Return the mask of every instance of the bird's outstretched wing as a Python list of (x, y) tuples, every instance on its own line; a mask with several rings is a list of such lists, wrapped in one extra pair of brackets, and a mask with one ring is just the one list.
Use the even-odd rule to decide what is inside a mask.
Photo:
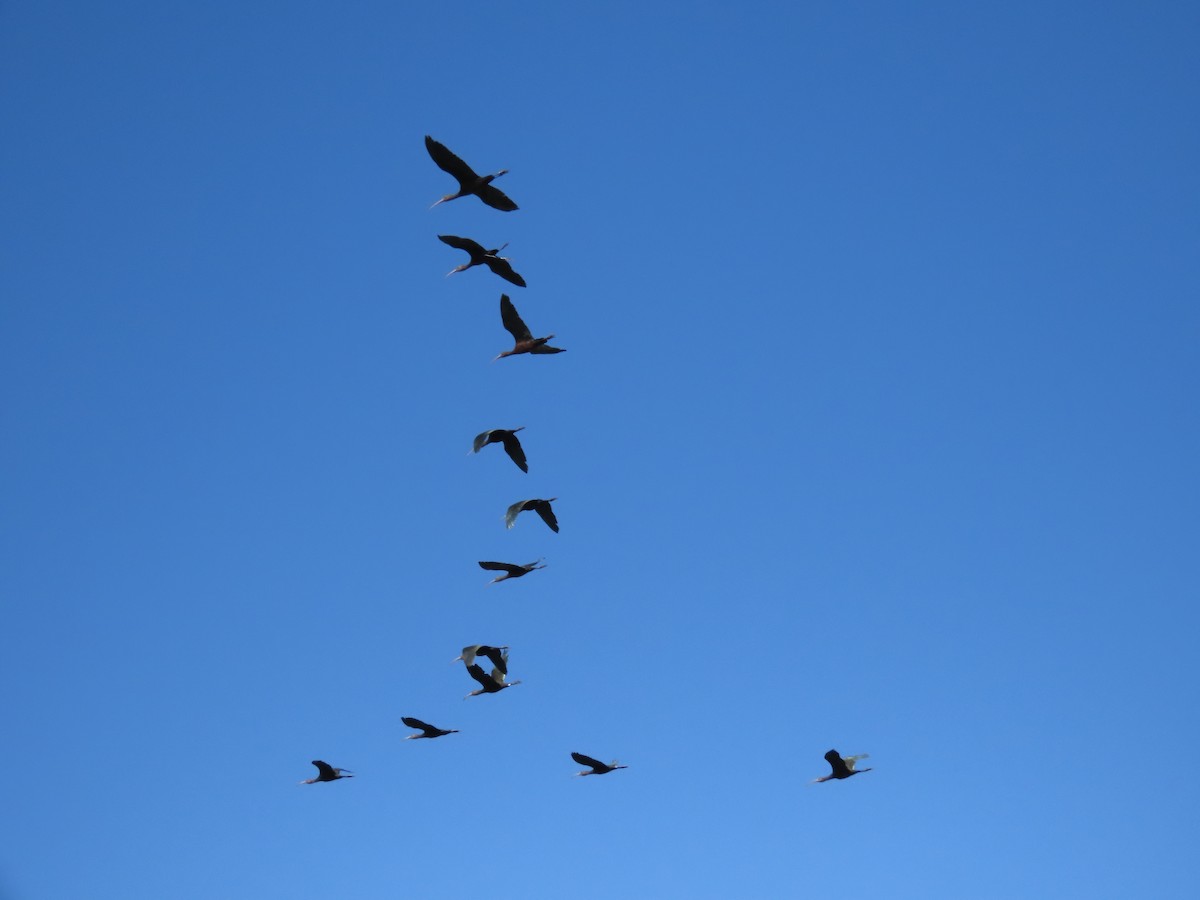
[(843, 757), (848, 769), (853, 770), (855, 769), (855, 763), (859, 760), (866, 758), (869, 758), (869, 754), (862, 754), (853, 756)]
[(516, 519), (520, 512), (524, 510), (528, 501), (523, 500), (513, 504), (507, 509), (505, 516), (506, 527), (510, 529), (514, 526)]
[(438, 235), (439, 240), (448, 245), (454, 248), (462, 250), (468, 253), (473, 257), (486, 255), (486, 250), (482, 245), (471, 239), (463, 237), (451, 235)]
[(572, 752), (571, 757), (576, 763), (596, 769), (603, 768), (605, 764), (593, 758), (577, 752)]
[(550, 528), (555, 532), (559, 532), (559, 526), (556, 518), (549, 501), (539, 501), (535, 508), (537, 513)]
[(483, 670), (479, 665), (474, 663), (467, 666), (467, 670), (471, 677), (478, 682), (481, 686), (485, 687), (493, 686), (495, 682)]
[(835, 776), (849, 774), (850, 768), (845, 761), (836, 750), (831, 749), (823, 756), (831, 766), (832, 771)]
[(408, 727), (428, 732), (436, 729), (432, 726), (414, 717), (404, 716), (401, 721)]
[(504, 432), (501, 438), (505, 451), (517, 466), (524, 472), (528, 473), (527, 459), (519, 440), (513, 432)]
[(491, 571), (502, 571), (506, 572), (510, 575), (517, 575), (524, 572), (525, 568), (521, 566), (507, 563), (490, 561), (479, 561), (478, 563), (481, 568)]
[(476, 436), (473, 445), (473, 452), (477, 453), (485, 446), (492, 441), (490, 439), (495, 432), (495, 430), (488, 430)]
[(542, 344), (528, 350), (532, 354), (551, 354), (565, 352), (563, 348), (552, 347), (546, 344)]
[(313, 760), (312, 763), (318, 770), (320, 777), (329, 779), (335, 777), (339, 770), (335, 769), (324, 761), (317, 760)]
[(511, 301), (507, 295), (501, 294), (501, 312), (503, 326), (518, 342), (532, 340), (531, 332), (520, 317)]
[(510, 198), (492, 184), (490, 183), (480, 187), (477, 192), (481, 200), (487, 205), (502, 211), (514, 211), (519, 208)]
[(508, 654), (499, 648), (486, 646), (480, 648), (479, 653), (487, 657), (492, 663), (494, 667), (493, 678), (497, 672), (501, 673), (501, 681), (507, 672), (507, 662)]
[(523, 277), (515, 272), (507, 258), (491, 255), (485, 255), (483, 261), (493, 272), (507, 281), (518, 286), (525, 287), (526, 283)]
[(470, 187), (478, 178), (477, 174), (463, 161), (442, 144), (427, 135), (424, 140), (428, 153), (439, 168), (456, 178), (463, 189)]

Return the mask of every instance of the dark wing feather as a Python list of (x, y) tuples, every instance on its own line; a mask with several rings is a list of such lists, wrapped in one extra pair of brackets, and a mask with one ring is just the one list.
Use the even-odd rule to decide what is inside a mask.
[(485, 570), (496, 571), (504, 571), (511, 575), (517, 575), (526, 572), (524, 567), (517, 565), (500, 562), (484, 561), (479, 561), (479, 566)]
[(515, 203), (501, 191), (492, 184), (489, 183), (480, 187), (476, 193), (485, 204), (493, 208), (503, 211), (514, 211), (519, 208)]
[(477, 453), (486, 445), (493, 442), (491, 437), (495, 432), (493, 429), (479, 434), (474, 438), (473, 452)]
[(484, 257), (483, 262), (496, 274), (508, 281), (518, 286), (525, 287), (526, 283), (522, 276), (515, 272), (507, 259), (499, 256), (488, 255)]
[(549, 527), (555, 532), (559, 532), (559, 526), (556, 518), (549, 501), (540, 501), (536, 504), (535, 509), (538, 514)]
[(478, 682), (481, 686), (485, 687), (494, 686), (495, 682), (490, 677), (478, 664), (472, 664), (466, 668), (472, 678)]
[(499, 648), (486, 646), (480, 648), (479, 653), (489, 659), (492, 663), (496, 670), (505, 675), (507, 674), (507, 657)]
[(504, 449), (516, 465), (524, 472), (528, 473), (527, 459), (519, 440), (513, 432), (504, 432), (501, 437)]
[(485, 255), (487, 251), (482, 245), (471, 239), (463, 237), (451, 235), (438, 235), (439, 240), (450, 246), (464, 251), (470, 254), (473, 258), (478, 255), (481, 256)]
[(413, 717), (406, 716), (402, 718), (402, 722), (408, 727), (425, 731), (437, 730), (432, 726), (420, 720)]
[(317, 760), (313, 760), (312, 763), (318, 770), (320, 778), (334, 778), (336, 775), (336, 770), (324, 761)]
[(605, 764), (593, 758), (577, 752), (571, 752), (572, 759), (579, 764), (593, 768), (593, 769), (604, 768)]
[(514, 337), (516, 342), (532, 340), (531, 332), (520, 317), (510, 299), (505, 293), (501, 295), (501, 311), (503, 327)]
[(427, 135), (425, 141), (427, 151), (437, 166), (457, 179), (464, 190), (478, 180), (477, 174), (463, 161), (442, 144)]
[(836, 750), (830, 750), (823, 756), (831, 766), (832, 771), (835, 776), (848, 775), (850, 771), (846, 763)]
[(552, 347), (546, 344), (541, 344), (527, 351), (532, 354), (551, 354), (565, 352), (564, 348), (558, 348)]

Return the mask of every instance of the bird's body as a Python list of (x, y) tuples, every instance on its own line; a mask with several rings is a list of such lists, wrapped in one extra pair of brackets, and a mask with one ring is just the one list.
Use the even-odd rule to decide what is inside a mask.
[(526, 456), (519, 440), (516, 436), (516, 432), (523, 430), (524, 426), (512, 430), (502, 429), (494, 429), (481, 433), (475, 437), (472, 453), (477, 453), (484, 447), (493, 443), (501, 443), (509, 457), (524, 472), (528, 473), (528, 466)]
[(505, 517), (506, 527), (511, 529), (515, 524), (517, 516), (523, 511), (532, 510), (538, 514), (552, 531), (559, 532), (559, 526), (551, 505), (552, 501), (558, 498), (547, 499), (531, 499), (520, 501), (511, 505), (506, 512)]
[(300, 782), (300, 784), (312, 784), (320, 782), (329, 782), (344, 778), (354, 777), (353, 773), (347, 771), (339, 768), (335, 768), (323, 761), (317, 760), (313, 760), (312, 765), (316, 766), (318, 770), (317, 777)]
[(514, 271), (508, 258), (500, 257), (499, 253), (507, 244), (495, 249), (485, 249), (482, 245), (471, 239), (452, 235), (439, 235), (439, 240), (450, 246), (467, 252), (470, 256), (470, 260), (447, 273), (447, 277), (475, 266), (486, 265), (494, 273), (515, 285), (525, 287), (526, 283), (523, 277)]
[(856, 769), (855, 764), (859, 759), (868, 758), (869, 754), (864, 754), (842, 758), (836, 750), (831, 749), (823, 756), (830, 765), (832, 770), (831, 774), (814, 779), (814, 783), (819, 783), (835, 779), (844, 779), (864, 772), (871, 771), (872, 768)]
[(542, 560), (538, 559), (529, 564), (522, 565), (499, 562), (479, 561), (479, 566), (486, 570), (504, 572), (491, 580), (489, 584), (513, 578), (519, 578), (535, 570), (545, 568), (545, 565), (538, 565)]
[(514, 349), (497, 354), (496, 359), (524, 353), (539, 354), (551, 354), (564, 352), (563, 348), (550, 347), (547, 342), (554, 338), (553, 334), (544, 337), (534, 338), (529, 329), (520, 317), (508, 296), (501, 294), (501, 311), (503, 327), (514, 337)]
[(446, 730), (426, 723), (413, 717), (405, 716), (401, 721), (408, 727), (421, 730), (424, 733), (408, 735), (405, 739), (412, 739), (435, 738), (447, 735), (453, 733), (458, 733), (457, 729)]
[(617, 760), (613, 760), (611, 764), (606, 764), (598, 760), (577, 752), (572, 752), (571, 757), (578, 764), (590, 767), (592, 771), (581, 771), (576, 774), (580, 776), (607, 774), (617, 769), (627, 768), (629, 766), (619, 765)]
[(467, 665), (467, 670), (471, 677), (481, 685), (480, 689), (471, 692), (465, 697), (477, 696), (481, 694), (488, 694), (497, 693), (507, 688), (521, 684), (520, 680), (507, 683), (505, 672), (501, 671), (499, 667), (493, 668), (490, 674), (486, 674), (482, 668), (476, 664)]
[(435, 206), (471, 194), (478, 196), (485, 204), (502, 211), (515, 211), (518, 207), (514, 202), (492, 184), (495, 179), (507, 173), (507, 168), (490, 175), (479, 176), (463, 161), (442, 144), (427, 135), (425, 141), (427, 152), (439, 168), (451, 175), (459, 182), (459, 192), (442, 197), (431, 206)]
[(496, 668), (503, 674), (507, 674), (508, 646), (495, 647), (487, 645), (471, 645), (463, 648), (461, 655), (451, 662), (462, 660), (467, 667), (473, 664), (477, 656), (483, 656), (489, 659)]

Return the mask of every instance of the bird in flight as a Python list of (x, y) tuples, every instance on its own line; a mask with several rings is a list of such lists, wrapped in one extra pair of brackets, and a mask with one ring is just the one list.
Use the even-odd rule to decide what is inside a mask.
[(830, 775), (817, 778), (811, 783), (819, 783), (835, 779), (844, 779), (863, 772), (871, 771), (871, 768), (855, 769), (855, 762), (861, 759), (868, 758), (869, 754), (864, 754), (842, 758), (836, 750), (831, 749), (824, 756), (825, 760), (830, 764), (832, 771)]
[(503, 211), (515, 211), (518, 207), (514, 202), (492, 184), (495, 179), (507, 173), (507, 168), (490, 175), (479, 176), (463, 161), (442, 144), (427, 135), (425, 139), (426, 148), (430, 156), (438, 167), (454, 177), (459, 183), (459, 192), (445, 196), (434, 203), (431, 207), (471, 194), (478, 196), (487, 205)]
[(447, 735), (453, 733), (458, 733), (457, 729), (446, 730), (426, 723), (413, 717), (404, 716), (401, 721), (408, 727), (421, 730), (424, 733), (408, 735), (405, 739), (412, 739), (435, 738)]
[(477, 453), (484, 447), (493, 443), (501, 443), (509, 457), (524, 472), (529, 472), (525, 453), (515, 433), (524, 429), (524, 425), (513, 430), (501, 429), (494, 429), (481, 433), (475, 437), (472, 453)]
[(613, 760), (611, 764), (606, 764), (598, 760), (577, 752), (572, 752), (571, 757), (578, 764), (590, 767), (591, 771), (581, 771), (575, 774), (579, 776), (596, 775), (600, 775), (628, 767), (624, 765), (618, 765), (618, 760)]
[(552, 501), (557, 500), (557, 497), (548, 499), (531, 499), (520, 501), (511, 505), (507, 510), (505, 516), (506, 527), (510, 529), (514, 526), (517, 517), (522, 511), (533, 510), (539, 515), (552, 531), (559, 532), (559, 526), (551, 505)]
[(317, 777), (300, 782), (300, 784), (311, 784), (321, 782), (329, 782), (344, 778), (354, 777), (354, 775), (346, 770), (332, 767), (326, 762), (318, 760), (313, 760), (311, 764), (318, 768), (318, 773)]
[(472, 678), (482, 686), (480, 688), (467, 694), (464, 698), (484, 694), (497, 693), (507, 688), (521, 684), (520, 680), (509, 682), (505, 681), (506, 675), (499, 667), (493, 668), (490, 674), (485, 674), (484, 670), (477, 664), (469, 664), (466, 669)]
[(440, 241), (452, 247), (466, 252), (471, 256), (468, 262), (458, 266), (447, 273), (447, 277), (475, 266), (486, 265), (494, 273), (514, 285), (525, 287), (526, 283), (523, 277), (514, 271), (508, 258), (498, 256), (499, 252), (506, 247), (507, 243), (496, 249), (485, 249), (482, 245), (471, 239), (452, 235), (438, 235)]
[(502, 325), (513, 337), (515, 342), (513, 350), (501, 352), (495, 359), (524, 353), (541, 354), (548, 354), (564, 352), (562, 348), (550, 347), (547, 342), (554, 338), (553, 334), (544, 337), (533, 338), (529, 329), (520, 317), (508, 296), (502, 293), (501, 300)]
[(487, 561), (479, 561), (479, 566), (486, 570), (506, 573), (497, 576), (489, 583), (494, 583), (512, 578), (519, 578), (535, 570), (545, 568), (545, 565), (537, 565), (543, 560), (539, 559), (529, 564), (524, 565)]

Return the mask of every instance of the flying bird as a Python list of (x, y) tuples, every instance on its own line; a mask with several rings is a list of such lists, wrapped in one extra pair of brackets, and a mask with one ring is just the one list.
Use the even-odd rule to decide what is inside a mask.
[(523, 277), (514, 271), (508, 258), (498, 256), (499, 252), (506, 247), (507, 243), (496, 249), (486, 249), (475, 241), (468, 238), (451, 235), (438, 235), (440, 241), (450, 246), (467, 252), (470, 256), (469, 261), (447, 272), (447, 278), (451, 275), (482, 264), (487, 266), (491, 271), (507, 281), (518, 286), (525, 287), (526, 283)]
[(462, 660), (467, 667), (472, 666), (477, 656), (483, 656), (489, 659), (496, 668), (503, 674), (507, 673), (508, 646), (495, 647), (484, 645), (473, 645), (463, 648), (461, 655), (451, 662)]
[(332, 767), (326, 762), (318, 760), (313, 760), (311, 764), (318, 768), (318, 773), (317, 777), (300, 782), (300, 784), (311, 784), (321, 782), (329, 782), (344, 778), (354, 777), (354, 775), (346, 770)]
[(513, 336), (515, 342), (513, 350), (503, 352), (497, 355), (496, 359), (524, 353), (541, 354), (548, 354), (564, 352), (563, 348), (556, 348), (549, 346), (547, 342), (556, 336), (552, 334), (545, 337), (533, 338), (529, 329), (520, 317), (512, 303), (507, 295), (501, 294), (501, 311), (503, 327)]
[(871, 771), (871, 768), (855, 769), (856, 761), (864, 758), (868, 758), (868, 754), (846, 757), (841, 757), (836, 750), (831, 749), (824, 756), (831, 766), (832, 774), (814, 779), (813, 783), (819, 783), (835, 779), (844, 779), (863, 772)]
[(408, 727), (421, 730), (424, 733), (408, 735), (405, 739), (412, 739), (435, 738), (453, 733), (458, 733), (457, 729), (446, 730), (426, 723), (413, 717), (404, 716), (401, 721)]
[(522, 511), (535, 510), (552, 531), (559, 532), (559, 526), (551, 505), (552, 501), (557, 500), (557, 497), (548, 499), (531, 499), (520, 501), (511, 505), (507, 510), (505, 517), (506, 527), (510, 529), (514, 526), (517, 517)]
[(520, 680), (507, 683), (505, 672), (501, 671), (499, 667), (493, 668), (490, 674), (485, 674), (482, 668), (476, 664), (467, 665), (467, 670), (471, 677), (481, 685), (480, 689), (471, 692), (463, 698), (485, 694), (496, 693), (513, 686), (520, 684)]
[(577, 752), (572, 752), (571, 757), (578, 764), (591, 767), (591, 771), (581, 771), (575, 774), (579, 776), (596, 775), (600, 775), (628, 767), (624, 765), (618, 765), (618, 760), (613, 760), (611, 764), (606, 764), (598, 760)]
[(537, 565), (543, 560), (539, 559), (529, 564), (521, 565), (501, 562), (479, 561), (479, 566), (485, 570), (505, 572), (488, 583), (494, 583), (512, 578), (519, 578), (535, 570), (545, 568), (545, 565)]
[(507, 168), (490, 175), (479, 176), (464, 162), (441, 143), (426, 135), (425, 140), (426, 149), (437, 166), (455, 178), (459, 183), (460, 190), (456, 193), (447, 195), (434, 203), (431, 207), (471, 194), (478, 196), (487, 205), (503, 211), (513, 211), (519, 208), (514, 202), (492, 184), (493, 180), (507, 173)]
[(472, 453), (477, 453), (484, 447), (493, 443), (501, 443), (509, 457), (524, 472), (528, 472), (526, 456), (519, 440), (516, 436), (516, 432), (523, 430), (524, 426), (512, 430), (502, 429), (494, 429), (481, 433), (475, 437)]

